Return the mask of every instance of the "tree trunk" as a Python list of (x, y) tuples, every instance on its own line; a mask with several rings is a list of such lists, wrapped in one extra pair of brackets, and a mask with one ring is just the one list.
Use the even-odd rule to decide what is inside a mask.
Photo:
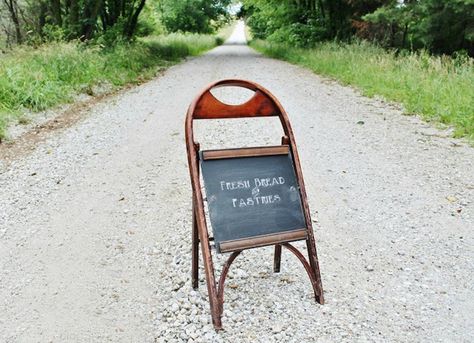
[(393, 23), (391, 23), (390, 26), (390, 41), (389, 45), (390, 47), (394, 47), (395, 45), (395, 32), (396, 32), (395, 28), (395, 24)]
[(59, 26), (62, 26), (61, 0), (50, 0), (50, 7), (51, 11), (54, 21), (55, 24)]
[(69, 30), (74, 38), (77, 38), (79, 34), (79, 6), (78, 1), (80, 0), (69, 0), (69, 6), (68, 13), (69, 11), (68, 24)]
[(408, 32), (408, 24), (405, 24), (403, 33), (401, 45), (402, 49), (405, 48), (407, 34)]
[(81, 33), (82, 31), (81, 40), (87, 40), (91, 39), (93, 35), (96, 28), (98, 16), (102, 5), (102, 0), (92, 0), (89, 2), (89, 6), (86, 6), (83, 19), (85, 23), (82, 27)]
[[(137, 26), (138, 20), (138, 18), (145, 5), (146, 0), (140, 0), (140, 2), (138, 6), (135, 11), (131, 13), (131, 15), (127, 25), (126, 24), (124, 35), (127, 39), (131, 39), (132, 38)], [(133, 7), (132, 10), (133, 11)]]
[(321, 18), (324, 19), (326, 18), (326, 15), (324, 5), (322, 0), (318, 0), (319, 7), (321, 15)]
[(15, 30), (17, 44), (21, 44), (23, 40), (22, 34), (21, 31), (20, 23), (18, 15), (18, 7), (17, 0), (4, 0), (4, 2), (10, 14), (10, 17), (13, 23)]
[(47, 6), (46, 3), (41, 1), (39, 5), (38, 24), (38, 31), (41, 37), (43, 37), (43, 29), (46, 23), (47, 10)]

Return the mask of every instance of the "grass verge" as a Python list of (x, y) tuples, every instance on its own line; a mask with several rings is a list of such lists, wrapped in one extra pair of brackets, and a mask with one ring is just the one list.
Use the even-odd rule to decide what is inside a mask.
[(154, 76), (159, 69), (176, 63), (188, 55), (197, 55), (221, 43), (223, 39), (210, 35), (182, 34), (173, 34), (165, 36), (147, 37), (132, 43), (121, 43), (109, 48), (87, 45), (77, 42), (48, 44), (36, 49), (22, 47), (0, 58), (0, 141), (6, 137), (8, 124), (24, 120), (24, 111), (41, 111), (56, 105), (73, 101), (75, 95), (82, 93), (93, 94), (94, 86), (106, 84), (116, 89), (126, 84), (141, 82)]
[(251, 46), (268, 56), (280, 59), (309, 68), (316, 73), (336, 79), (343, 83), (355, 86), (361, 90), (364, 95), (369, 96), (379, 95), (388, 100), (395, 101), (403, 104), (406, 114), (418, 114), (428, 121), (436, 121), (455, 127), (454, 137), (466, 137), (474, 142), (474, 60), (467, 57), (452, 58), (447, 56), (431, 56), (425, 52), (399, 55), (368, 43), (362, 42), (349, 44), (329, 43), (323, 43), (312, 49), (300, 49), (280, 44), (275, 44), (264, 41), (251, 41)]

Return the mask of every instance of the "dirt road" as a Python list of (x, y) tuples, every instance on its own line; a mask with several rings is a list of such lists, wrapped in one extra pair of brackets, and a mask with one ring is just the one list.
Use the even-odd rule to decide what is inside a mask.
[[(0, 168), (0, 342), (364, 342), (474, 342), (474, 165), (474, 149), (413, 117), (403, 116), (395, 106), (359, 95), (356, 91), (319, 77), (306, 70), (259, 55), (244, 45), (243, 26), (238, 25), (228, 44), (169, 69), (164, 75), (95, 106), (83, 121), (61, 132), (52, 134), (30, 154)], [(190, 286), (191, 197), (184, 141), (184, 118), (187, 107), (198, 91), (213, 80), (235, 77), (252, 80), (271, 90), (287, 109), (298, 143), (313, 216), (317, 219), (315, 230), (327, 305), (321, 306), (312, 301), (311, 286), (296, 258), (284, 253), (281, 274), (272, 274), (272, 249), (248, 250), (233, 266), (228, 284), (223, 322), (225, 331), (216, 335), (211, 325), (204, 281), (196, 293)], [(257, 120), (202, 123), (198, 139), (204, 148), (278, 143), (281, 135), (275, 122)], [(237, 101), (246, 98), (248, 94), (238, 94)], [(229, 91), (219, 96), (229, 99)]]

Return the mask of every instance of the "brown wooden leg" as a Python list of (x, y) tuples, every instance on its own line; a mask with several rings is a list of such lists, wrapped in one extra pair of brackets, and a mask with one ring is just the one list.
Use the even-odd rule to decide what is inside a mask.
[(274, 266), (273, 268), (275, 273), (279, 273), (280, 272), (281, 260), (281, 254), (282, 248), (280, 244), (276, 244), (275, 246), (274, 253)]
[(310, 279), (316, 301), (317, 301), (322, 304), (321, 299), (322, 299), (321, 294), (322, 296), (320, 285), (321, 284), (312, 267), (308, 262), (300, 251), (289, 243), (283, 243), (283, 246), (293, 253), (300, 261), (303, 265)]
[(206, 278), (211, 314), (212, 320), (215, 330), (217, 331), (222, 329), (221, 315), (221, 307), (219, 303), (217, 286), (215, 278), (214, 268), (212, 258), (211, 250), (209, 240), (205, 226), (204, 218), (196, 216), (196, 223), (199, 219), (198, 231), (202, 254)]
[(218, 298), (215, 277), (214, 271), (213, 264), (211, 257), (210, 247), (201, 240), (201, 246), (203, 254), (204, 263), (206, 274), (207, 285), (209, 297), (211, 314), (213, 325), (216, 331), (222, 330), (221, 314), (221, 306)]
[(321, 304), (324, 304), (324, 298), (322, 285), (317, 254), (315, 244), (314, 237), (311, 233), (306, 241), (307, 245), (308, 255), (309, 262), (314, 274), (316, 281), (316, 286), (318, 295), (316, 301)]
[(193, 220), (192, 229), (192, 285), (193, 289), (197, 289), (199, 285), (199, 237), (196, 218), (195, 207), (193, 201), (193, 205), (192, 222)]
[(231, 265), (237, 256), (243, 251), (239, 250), (238, 250), (233, 252), (224, 265), (219, 279), (218, 288), (218, 298), (220, 310), (220, 314), (222, 317), (223, 313), (224, 295), (225, 280), (226, 278)]

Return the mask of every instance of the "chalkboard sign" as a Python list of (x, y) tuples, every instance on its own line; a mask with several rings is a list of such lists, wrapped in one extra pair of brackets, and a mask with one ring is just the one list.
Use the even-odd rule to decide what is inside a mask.
[(213, 230), (216, 247), (219, 252), (223, 252), (302, 239), (306, 239), (306, 225), (302, 207), (299, 189), (295, 174), (292, 157), (287, 146), (225, 150), (202, 151), (200, 156), (202, 173), (208, 205), (211, 225)]
[[(205, 271), (212, 321), (216, 330), (222, 329), (222, 318), (224, 307), (224, 291), (225, 281), (233, 261), (246, 249), (264, 246), (274, 246), (273, 269), (275, 273), (280, 272), (282, 249), (286, 249), (295, 255), (303, 265), (310, 279), (316, 301), (323, 305), (324, 299), (311, 217), (296, 145), (288, 116), (278, 100), (267, 90), (254, 82), (235, 79), (215, 81), (204, 89), (191, 104), (187, 112), (185, 128), (189, 170), (191, 179), (193, 215), (192, 226), (191, 278), (193, 288), (197, 289), (199, 285), (199, 264), (201, 252)], [(228, 149), (202, 151), (199, 143), (194, 141), (193, 124), (195, 120), (203, 120), (245, 118), (253, 118), (278, 117), (284, 134), (281, 138), (282, 146)], [(231, 105), (223, 103), (212, 94), (211, 90), (220, 87), (242, 87), (254, 92), (253, 96), (243, 104)], [(210, 241), (215, 241), (215, 247), (219, 253), (231, 252), (221, 270), (218, 281), (215, 274)], [(305, 240), (307, 258), (290, 242)], [(209, 221), (206, 215), (206, 201), (209, 214)], [(213, 237), (210, 236), (209, 223), (212, 228)]]

